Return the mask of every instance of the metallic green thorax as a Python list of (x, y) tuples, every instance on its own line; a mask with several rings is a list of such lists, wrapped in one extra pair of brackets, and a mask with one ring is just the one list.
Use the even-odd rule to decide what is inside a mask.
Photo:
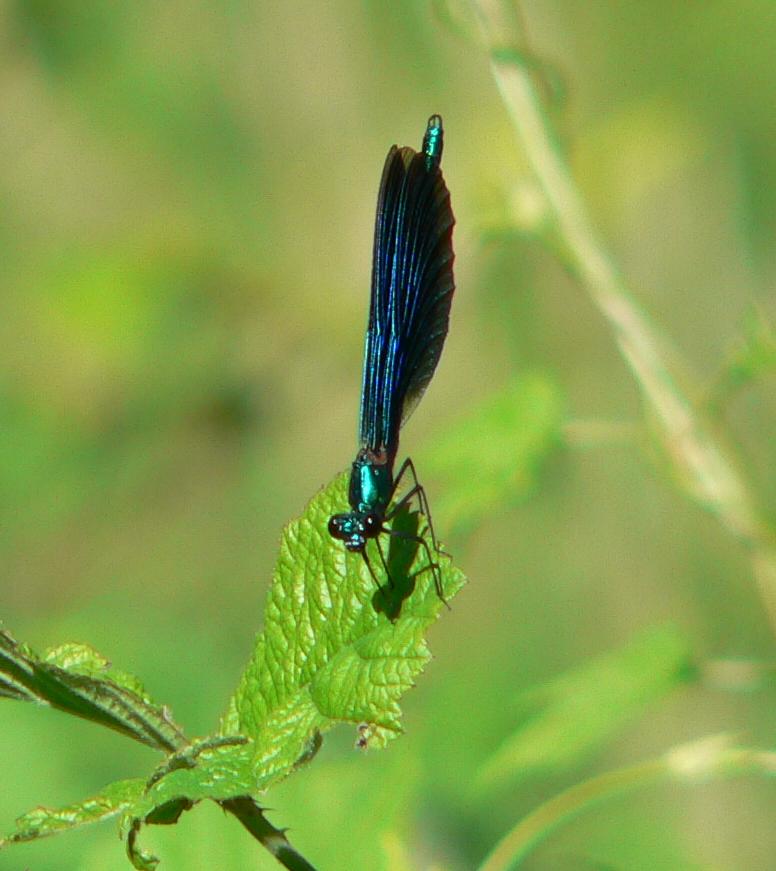
[(376, 512), (382, 515), (390, 502), (393, 488), (393, 481), (390, 467), (383, 459), (382, 463), (366, 451), (362, 450), (358, 454), (353, 463), (349, 487), (349, 501), (351, 506), (355, 511), (367, 514)]

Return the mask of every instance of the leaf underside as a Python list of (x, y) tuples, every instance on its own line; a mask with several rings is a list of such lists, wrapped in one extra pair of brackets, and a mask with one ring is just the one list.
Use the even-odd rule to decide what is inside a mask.
[(107, 660), (88, 645), (69, 643), (50, 650), (42, 657), (36, 655), (28, 646), (18, 643), (7, 632), (0, 630), (0, 697), (41, 703), (106, 726), (156, 749), (169, 752), (183, 744), (182, 734), (165, 709), (152, 702), (137, 679), (130, 675), (111, 669)]

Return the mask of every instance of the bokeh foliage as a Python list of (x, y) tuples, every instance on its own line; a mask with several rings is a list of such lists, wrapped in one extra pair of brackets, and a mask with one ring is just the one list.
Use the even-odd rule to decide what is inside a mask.
[[(447, 129), (445, 168), (456, 215), (457, 291), (445, 359), (402, 440), (440, 509), (438, 532), (472, 581), (431, 637), (435, 658), (405, 709), (406, 737), (380, 753), (353, 754), (351, 734), (332, 733), (314, 763), (272, 792), (273, 817), (321, 868), (402, 868), (402, 856), (428, 856), (448, 869), (472, 868), (517, 818), (570, 784), (701, 735), (724, 731), (773, 742), (773, 639), (742, 548), (676, 486), (643, 421), (636, 390), (603, 322), (553, 256), (523, 231), (535, 202), (482, 54), (433, 20), (427, 5), (413, 2), (281, 5), (230, 2), (116, 3), (9, 0), (0, 6), (2, 84), (0, 88), (0, 567), (4, 623), (40, 649), (70, 639), (88, 642), (143, 680), (192, 735), (211, 732), (248, 659), (284, 523), (352, 457), (375, 193), (385, 151), (392, 142), (417, 145), (427, 114), (441, 112)], [(775, 19), (767, 2), (705, 4), (532, 2), (522, 6), (532, 47), (565, 86), (551, 110), (592, 213), (642, 302), (698, 373), (766, 511), (776, 495), (773, 353), (776, 199)], [(776, 854), (772, 783), (745, 781), (683, 790), (659, 787), (582, 816), (537, 851), (530, 868), (760, 869)], [(594, 741), (489, 793), (472, 786), (505, 741), (527, 734), (525, 700), (547, 697), (603, 660), (662, 636), (664, 665), (689, 648), (696, 670), (623, 717), (614, 708)], [(65, 805), (154, 766), (154, 754), (60, 714), (4, 703), (0, 731), (3, 831), (18, 813), (38, 803)], [(145, 836), (169, 869), (276, 867), (233, 822), (199, 807), (174, 828)], [(0, 869), (117, 869), (126, 867), (111, 826), (0, 854)], [(474, 463), (503, 441), (512, 413), (521, 438), (510, 447), (526, 464), (502, 503)], [(502, 406), (526, 371), (535, 379), (519, 404)], [(465, 437), (455, 480), (456, 436)], [(489, 408), (488, 428), (470, 423)], [(677, 636), (649, 628), (671, 623)]]

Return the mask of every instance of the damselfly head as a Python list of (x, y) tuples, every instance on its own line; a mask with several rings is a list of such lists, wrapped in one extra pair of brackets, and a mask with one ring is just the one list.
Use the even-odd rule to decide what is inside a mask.
[(343, 542), (347, 550), (354, 552), (363, 552), (367, 539), (377, 537), (382, 530), (382, 522), (380, 517), (375, 513), (364, 514), (359, 512), (351, 512), (332, 515), (328, 523), (328, 532), (334, 538)]

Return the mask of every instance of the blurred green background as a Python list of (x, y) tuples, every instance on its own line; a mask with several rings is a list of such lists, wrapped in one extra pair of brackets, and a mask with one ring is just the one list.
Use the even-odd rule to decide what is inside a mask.
[[(425, 2), (306, 3), (2, 0), (0, 12), (0, 615), (7, 629), (39, 649), (70, 639), (91, 643), (122, 669), (135, 672), (192, 736), (212, 731), (249, 655), (283, 525), (353, 456), (376, 190), (385, 153), (391, 143), (419, 145), (427, 115), (440, 112), (446, 127), (445, 171), (456, 215), (457, 291), (447, 346), (433, 386), (403, 435), (402, 449), (422, 462), (463, 413), (524, 371), (540, 372), (560, 391), (571, 432), (600, 432), (554, 451), (532, 487), (465, 533), (438, 529), (471, 581), (432, 633), (433, 663), (404, 704), (407, 735), (382, 753), (358, 754), (345, 728), (328, 737), (318, 759), (269, 796), (273, 820), (319, 868), (470, 869), (519, 817), (570, 784), (706, 734), (732, 731), (749, 743), (773, 744), (776, 689), (770, 680), (736, 693), (697, 679), (660, 697), (591, 751), (488, 792), (472, 789), (473, 773), (521, 723), (520, 694), (671, 620), (701, 663), (730, 658), (772, 662), (773, 641), (746, 555), (715, 520), (686, 499), (655, 447), (644, 440), (638, 392), (598, 312), (548, 251), (510, 227), (526, 172), (481, 52), (435, 19)], [(592, 213), (639, 298), (706, 384), (716, 383), (757, 310), (774, 320), (776, 268), (776, 16), (772, 2), (537, 2), (522, 5), (532, 48), (565, 87), (553, 115)], [(656, 787), (591, 810), (547, 840), (525, 866), (538, 869), (776, 869), (776, 785), (752, 779), (687, 788)], [(75, 802), (112, 779), (145, 774), (157, 763), (153, 752), (54, 712), (8, 702), (0, 707), (0, 831), (33, 805)], [(145, 833), (167, 870), (276, 868), (230, 817), (203, 805), (171, 829)], [(734, 391), (722, 415), (763, 505), (774, 505), (776, 396), (773, 375)], [(128, 867), (112, 824), (0, 853), (0, 870), (121, 869)], [(432, 506), (443, 487), (427, 479)]]

